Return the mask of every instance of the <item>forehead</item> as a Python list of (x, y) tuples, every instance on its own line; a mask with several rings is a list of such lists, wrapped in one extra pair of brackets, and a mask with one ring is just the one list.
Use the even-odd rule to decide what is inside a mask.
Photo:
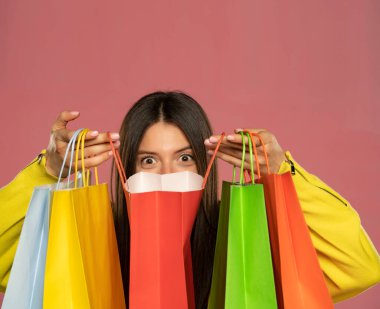
[(157, 122), (148, 128), (145, 133), (143, 137), (139, 147), (139, 151), (148, 151), (152, 152), (163, 151), (174, 151), (185, 147), (190, 145), (189, 142), (183, 132), (176, 125), (169, 123), (161, 122)]

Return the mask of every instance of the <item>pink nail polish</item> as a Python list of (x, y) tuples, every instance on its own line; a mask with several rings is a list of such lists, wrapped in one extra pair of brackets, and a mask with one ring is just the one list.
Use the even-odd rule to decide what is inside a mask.
[(212, 138), (211, 136), (209, 140), (211, 143), (215, 143), (219, 141), (218, 140), (217, 138), (212, 136)]
[(89, 134), (94, 137), (98, 135), (100, 133), (97, 131), (93, 131)]

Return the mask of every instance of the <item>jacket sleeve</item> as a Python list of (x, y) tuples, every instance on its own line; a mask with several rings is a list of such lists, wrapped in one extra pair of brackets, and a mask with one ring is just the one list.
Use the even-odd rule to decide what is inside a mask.
[(34, 187), (42, 185), (55, 183), (57, 179), (47, 173), (45, 167), (46, 161), (44, 155), (45, 151), (42, 151), (40, 155), (36, 158), (25, 168), (7, 185), (0, 189), (0, 292), (5, 291), (16, 250), (24, 219)]
[(380, 282), (380, 260), (379, 255), (361, 224), (358, 214), (345, 199), (318, 178), (304, 170), (301, 166), (294, 161), (288, 151), (286, 155), (288, 162), (281, 163), (280, 174), (290, 171), (292, 162), (295, 169), (293, 179), (300, 202), (311, 236), (330, 294), (335, 302), (349, 298)]

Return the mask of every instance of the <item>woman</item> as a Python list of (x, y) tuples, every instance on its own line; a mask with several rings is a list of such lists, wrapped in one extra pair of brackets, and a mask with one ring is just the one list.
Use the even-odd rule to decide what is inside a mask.
[[(282, 173), (294, 168), (296, 173), (293, 178), (329, 290), (335, 301), (350, 297), (377, 283), (380, 279), (380, 266), (378, 254), (360, 224), (359, 217), (344, 199), (314, 176), (309, 174), (293, 160), (289, 153), (284, 153), (273, 134), (265, 130), (253, 130), (263, 137), (269, 157), (271, 172)], [(204, 175), (207, 166), (208, 154), (212, 154), (219, 136), (212, 136), (212, 131), (206, 115), (198, 103), (186, 94), (177, 92), (156, 92), (141, 98), (128, 112), (121, 126), (120, 133), (111, 133), (114, 145), (118, 148), (128, 177), (137, 172), (144, 171), (162, 174), (188, 170)], [(9, 215), (4, 219), (0, 219), (0, 255), (3, 261), (0, 270), (1, 286), (5, 287), (29, 198), (21, 197), (8, 200), (17, 190), (30, 191), (38, 184), (54, 182), (59, 171), (67, 144), (73, 132), (66, 129), (67, 123), (77, 118), (80, 114), (76, 112), (63, 112), (53, 126), (51, 139), (45, 155), (33, 162), (10, 184), (0, 190), (0, 212), (9, 214), (17, 210), (17, 215)], [(196, 308), (206, 308), (210, 288), (218, 219), (217, 178), (216, 168), (213, 168), (197, 215), (192, 234), (193, 267), (196, 303)], [(116, 175), (116, 194), (113, 208), (126, 297), (128, 298), (129, 274), (129, 229), (124, 196), (119, 179)], [(106, 134), (93, 131), (87, 134), (84, 163), (86, 167), (98, 166), (112, 156), (108, 139)], [(229, 163), (240, 167), (241, 149), (241, 136), (236, 132), (225, 137), (217, 157)], [(262, 149), (258, 146), (260, 167), (265, 171)]]

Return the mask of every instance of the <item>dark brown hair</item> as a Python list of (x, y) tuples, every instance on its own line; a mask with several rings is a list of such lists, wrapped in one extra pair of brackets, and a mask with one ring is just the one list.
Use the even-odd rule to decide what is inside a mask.
[[(128, 178), (135, 173), (137, 153), (142, 138), (147, 129), (153, 124), (162, 121), (176, 125), (181, 129), (187, 138), (192, 148), (198, 173), (204, 177), (207, 168), (208, 158), (204, 144), (204, 140), (212, 135), (212, 130), (206, 114), (201, 107), (193, 98), (182, 92), (154, 92), (143, 97), (135, 103), (125, 116), (120, 129), (120, 156)], [(215, 247), (218, 217), (217, 194), (217, 171), (215, 165), (211, 170), (191, 235), (191, 241), (195, 298), (197, 309), (207, 308), (208, 297), (210, 289)], [(127, 307), (129, 303), (129, 266), (130, 232), (126, 209), (126, 203), (121, 184), (120, 179), (113, 169), (116, 190), (113, 208), (122, 274)]]

